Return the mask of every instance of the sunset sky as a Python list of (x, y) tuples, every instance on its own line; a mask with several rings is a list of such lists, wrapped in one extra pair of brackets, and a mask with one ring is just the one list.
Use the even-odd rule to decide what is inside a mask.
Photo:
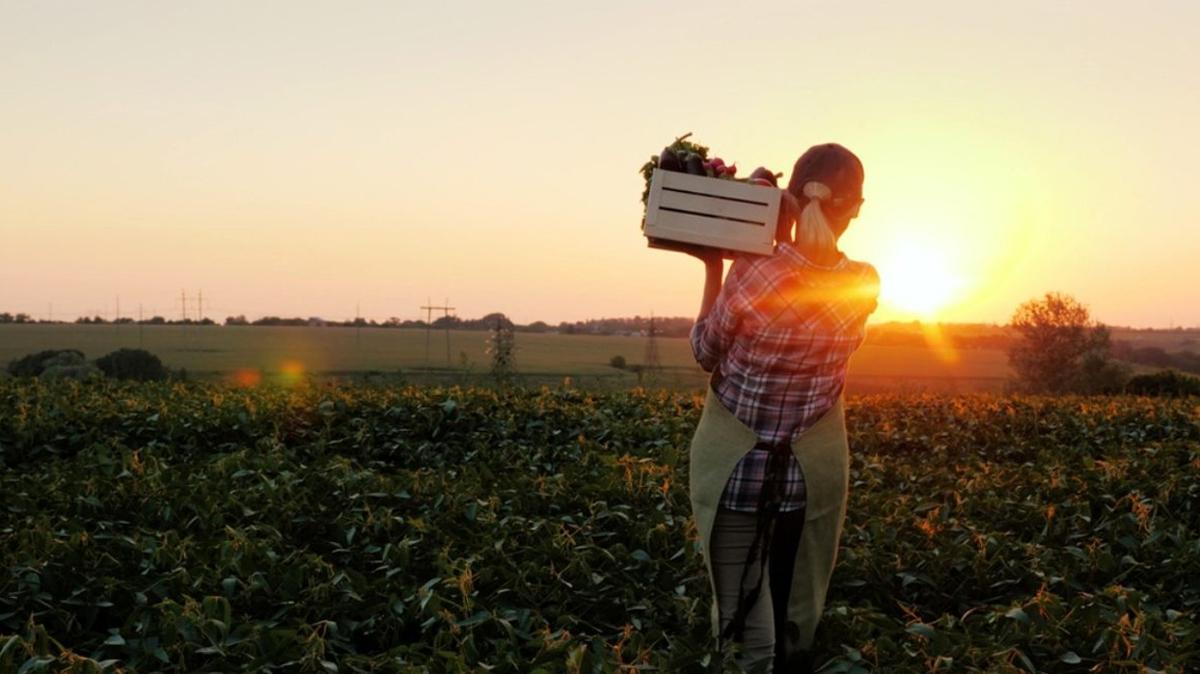
[(1020, 302), (1052, 290), (1074, 294), (1110, 325), (1200, 326), (1200, 2), (823, 3), (641, 2), (19, 2), (0, 0), (0, 310), (61, 318), (115, 311), (180, 316), (180, 291), (205, 294), (205, 315), (355, 316), (417, 318), (426, 299), (448, 300), (464, 318), (501, 310), (520, 323), (639, 315), (696, 315), (704, 276), (697, 259), (646, 247), (640, 229), (640, 164), (685, 131), (746, 171), (760, 164), (785, 172), (808, 145), (835, 140), (859, 154), (866, 166), (865, 204), (841, 243), (848, 256), (874, 263), (883, 275), (883, 302), (874, 319), (1006, 322)]

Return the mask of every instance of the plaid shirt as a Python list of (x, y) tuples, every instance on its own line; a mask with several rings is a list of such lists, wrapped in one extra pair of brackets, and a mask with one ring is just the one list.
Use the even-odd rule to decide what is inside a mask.
[[(764, 478), (771, 444), (789, 444), (828, 411), (842, 393), (849, 358), (864, 340), (866, 319), (875, 310), (880, 282), (873, 266), (842, 257), (832, 267), (813, 264), (790, 243), (780, 242), (771, 256), (740, 256), (735, 259), (710, 314), (693, 326), (690, 337), (694, 356), (705, 371), (720, 370), (713, 387), (718, 398), (740, 420), (757, 433), (760, 443), (739, 462), (726, 486), (720, 505), (736, 510), (755, 511)], [(783, 512), (804, 507), (803, 477), (796, 459), (790, 453), (783, 481)]]

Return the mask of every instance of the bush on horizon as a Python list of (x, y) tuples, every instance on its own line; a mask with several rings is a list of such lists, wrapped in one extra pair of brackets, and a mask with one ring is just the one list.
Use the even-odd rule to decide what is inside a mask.
[(1136, 395), (1171, 397), (1200, 396), (1200, 378), (1190, 376), (1169, 369), (1155, 373), (1136, 376), (1130, 379), (1125, 387), (1125, 392)]
[(143, 349), (122, 348), (108, 354), (96, 360), (96, 365), (107, 376), (114, 379), (142, 381), (157, 381), (166, 379), (169, 373), (157, 356)]
[(77, 349), (48, 349), (12, 360), (7, 367), (7, 372), (15, 377), (36, 377), (41, 375), (48, 367), (56, 365), (67, 365), (75, 363), (81, 363), (85, 361), (85, 355)]

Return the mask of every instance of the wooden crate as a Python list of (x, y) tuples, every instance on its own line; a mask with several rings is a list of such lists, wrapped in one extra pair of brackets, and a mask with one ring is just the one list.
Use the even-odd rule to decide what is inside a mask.
[(653, 172), (643, 229), (651, 247), (674, 249), (701, 246), (721, 250), (730, 255), (740, 252), (768, 255), (772, 254), (782, 192), (776, 188), (657, 169)]

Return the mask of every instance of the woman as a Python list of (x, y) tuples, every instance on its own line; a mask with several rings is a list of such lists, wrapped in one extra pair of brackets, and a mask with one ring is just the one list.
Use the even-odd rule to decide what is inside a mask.
[(744, 644), (738, 660), (753, 671), (804, 672), (835, 559), (845, 510), (849, 461), (842, 401), (847, 361), (863, 340), (866, 318), (875, 310), (879, 279), (872, 265), (850, 260), (837, 249), (837, 241), (862, 205), (863, 166), (856, 156), (839, 144), (814, 145), (798, 159), (783, 198), (783, 207), (772, 256), (736, 256), (723, 286), (720, 254), (702, 251), (691, 252), (705, 262), (707, 275), (701, 310), (690, 337), (695, 358), (712, 376), (702, 417), (690, 446), (690, 496), (714, 593), (713, 622), (715, 636)]

